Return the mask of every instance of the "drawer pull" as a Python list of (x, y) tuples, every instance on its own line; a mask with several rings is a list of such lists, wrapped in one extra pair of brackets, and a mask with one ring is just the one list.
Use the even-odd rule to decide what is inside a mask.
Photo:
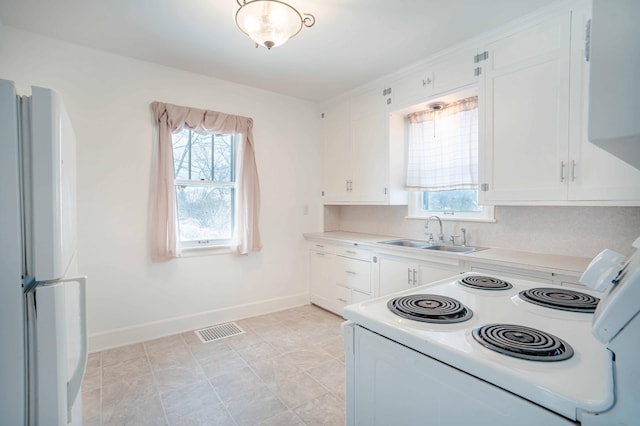
[(314, 245), (319, 248), (324, 248), (324, 245), (318, 244)]
[(345, 271), (346, 273), (354, 275), (357, 275), (357, 273), (353, 271), (347, 271), (349, 270)]
[(346, 250), (346, 253), (356, 255), (357, 253), (356, 251), (348, 250)]
[(347, 303), (347, 300), (342, 298), (337, 298), (337, 300), (341, 301), (339, 302)]

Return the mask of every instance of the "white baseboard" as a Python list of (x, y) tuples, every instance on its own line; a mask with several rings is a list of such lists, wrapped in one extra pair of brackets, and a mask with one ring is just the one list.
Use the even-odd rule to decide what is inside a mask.
[(93, 334), (88, 336), (88, 345), (89, 353), (97, 352), (144, 341), (169, 336), (175, 334), (202, 328), (222, 323), (265, 314), (304, 305), (309, 303), (309, 293), (301, 293), (301, 294), (246, 304), (185, 316), (168, 319), (140, 325), (112, 330)]

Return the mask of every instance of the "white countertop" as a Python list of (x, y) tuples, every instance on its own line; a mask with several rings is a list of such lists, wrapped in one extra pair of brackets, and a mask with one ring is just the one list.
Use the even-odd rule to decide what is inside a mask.
[(543, 272), (579, 277), (589, 264), (592, 259), (579, 257), (537, 253), (516, 250), (497, 248), (490, 248), (466, 254), (446, 252), (435, 252), (412, 248), (380, 244), (381, 241), (397, 239), (408, 239), (403, 237), (384, 235), (367, 234), (343, 231), (327, 231), (329, 232), (308, 233), (304, 234), (304, 238), (340, 243), (355, 244), (392, 254), (396, 254), (400, 256), (417, 257), (428, 259), (444, 258), (511, 267), (522, 268)]

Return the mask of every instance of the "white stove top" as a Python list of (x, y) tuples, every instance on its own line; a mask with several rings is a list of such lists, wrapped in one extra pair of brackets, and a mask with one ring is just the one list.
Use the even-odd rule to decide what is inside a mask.
[[(452, 278), (391, 295), (348, 306), (344, 309), (344, 317), (359, 325), (422, 353), (459, 369), (572, 419), (577, 419), (577, 411), (600, 412), (613, 405), (613, 364), (610, 353), (605, 346), (594, 338), (591, 333), (593, 314), (563, 311), (535, 305), (520, 299), (518, 293), (529, 288), (540, 287), (561, 287), (501, 276), (495, 276), (511, 283), (513, 288), (506, 290), (480, 290), (459, 285), (457, 279), (474, 274), (464, 274)], [(472, 329), (490, 323), (517, 324), (537, 329), (552, 334), (568, 343), (574, 349), (574, 355), (567, 360), (552, 362), (522, 360), (495, 352), (482, 346), (472, 336)], [(401, 318), (388, 309), (387, 302), (392, 298), (410, 294), (435, 294), (454, 298), (473, 311), (473, 316), (467, 321), (450, 324), (434, 324)], [(578, 291), (602, 298), (602, 294), (587, 289)]]

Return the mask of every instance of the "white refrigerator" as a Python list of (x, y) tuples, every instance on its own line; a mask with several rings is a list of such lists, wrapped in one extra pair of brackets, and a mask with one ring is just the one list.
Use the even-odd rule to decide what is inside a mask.
[(31, 96), (18, 96), (13, 82), (0, 79), (0, 343), (0, 423), (8, 425), (82, 425), (82, 413), (80, 388), (86, 365), (87, 354), (85, 277), (77, 276), (76, 251), (76, 170), (75, 135), (60, 96), (52, 90), (33, 86)]

